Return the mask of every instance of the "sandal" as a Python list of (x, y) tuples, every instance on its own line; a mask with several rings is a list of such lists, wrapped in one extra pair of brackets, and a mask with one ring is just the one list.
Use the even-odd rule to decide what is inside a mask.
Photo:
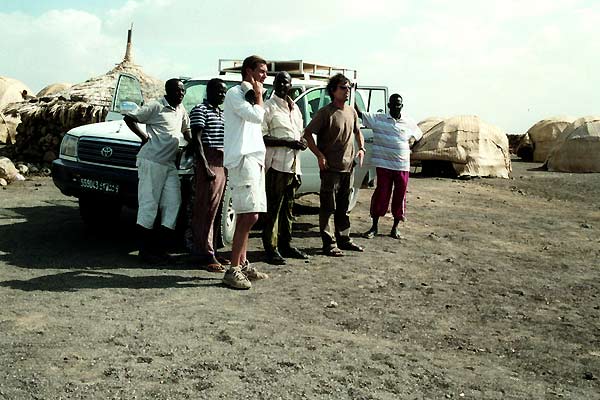
[(374, 238), (377, 232), (373, 230), (366, 231), (363, 235), (364, 238), (370, 239)]
[(219, 263), (210, 263), (203, 267), (203, 269), (209, 272), (218, 273), (223, 273), (227, 270)]
[(352, 242), (346, 242), (348, 243), (340, 244), (338, 247), (343, 250), (355, 251), (359, 252), (363, 252), (364, 250), (362, 247)]
[(227, 266), (231, 265), (231, 261), (228, 259), (224, 257), (220, 256), (216, 256), (216, 260), (222, 265), (227, 265)]
[(344, 253), (337, 247), (330, 247), (332, 248), (324, 249), (323, 251), (325, 255), (332, 257), (343, 257), (344, 255)]

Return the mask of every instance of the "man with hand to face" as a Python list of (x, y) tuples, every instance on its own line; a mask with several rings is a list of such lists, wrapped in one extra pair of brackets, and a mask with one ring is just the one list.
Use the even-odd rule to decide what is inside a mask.
[(263, 137), (266, 147), (266, 156), (265, 161), (266, 179), (267, 211), (263, 233), (263, 243), (268, 263), (278, 265), (286, 264), (285, 257), (307, 259), (308, 255), (296, 248), (291, 246), (293, 218), (293, 207), (296, 189), (301, 185), (300, 151), (306, 149), (306, 141), (302, 138), (303, 132), (303, 121), (300, 111), (288, 95), (292, 85), (292, 79), (289, 73), (282, 71), (277, 74), (274, 80), (274, 96), (265, 102), (265, 115), (262, 127)]
[[(344, 255), (342, 250), (358, 251), (362, 252), (363, 248), (352, 241), (350, 237), (350, 221), (348, 213), (350, 195), (353, 185), (353, 170), (356, 156), (361, 167), (365, 154), (364, 139), (359, 127), (358, 116), (354, 108), (346, 103), (349, 98), (352, 85), (349, 79), (342, 74), (336, 74), (328, 81), (327, 90), (332, 102), (318, 110), (311, 122), (306, 128), (304, 136), (310, 149), (317, 156), (321, 180), (319, 222), (324, 254), (330, 256), (339, 257)], [(335, 231), (331, 229), (330, 220), (333, 214)], [(358, 143), (358, 151), (354, 147), (354, 138)], [(313, 138), (313, 132), (317, 138), (317, 144)]]
[(242, 63), (242, 83), (228, 90), (225, 97), (224, 108), (225, 127), (224, 132), (224, 156), (223, 165), (227, 168), (232, 192), (232, 204), (237, 216), (231, 255), (231, 266), (226, 272), (222, 282), (227, 286), (238, 289), (248, 289), (252, 286), (250, 281), (268, 278), (266, 274), (257, 271), (255, 267), (251, 266), (247, 258), (247, 249), (250, 230), (258, 219), (258, 213), (267, 211), (266, 203), (264, 166), (266, 149), (262, 137), (262, 126), (265, 112), (263, 104), (263, 83), (267, 75), (267, 62), (259, 56), (249, 56)]

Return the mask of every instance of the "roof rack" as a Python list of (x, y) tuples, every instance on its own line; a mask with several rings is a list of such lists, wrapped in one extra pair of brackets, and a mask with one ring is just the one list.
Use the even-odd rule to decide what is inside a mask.
[[(274, 75), (281, 71), (287, 71), (292, 77), (307, 80), (313, 79), (318, 80), (326, 80), (337, 73), (341, 73), (350, 79), (357, 80), (357, 71), (353, 69), (329, 66), (324, 64), (314, 63), (301, 60), (286, 60), (282, 61), (267, 61), (268, 75)], [(224, 75), (228, 73), (234, 73), (241, 74), (241, 68), (244, 60), (230, 59), (219, 59), (219, 74)]]

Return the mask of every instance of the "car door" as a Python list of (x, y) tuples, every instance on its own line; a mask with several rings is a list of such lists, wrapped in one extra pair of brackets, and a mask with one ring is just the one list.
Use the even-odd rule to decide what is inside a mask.
[(117, 81), (112, 102), (105, 121), (121, 120), (123, 117), (122, 112), (130, 111), (143, 105), (144, 101), (140, 82), (135, 76), (128, 74), (121, 74), (117, 77)]
[[(325, 86), (312, 88), (303, 93), (294, 100), (299, 108), (303, 118), (304, 128), (308, 125), (317, 111), (318, 110), (331, 102)], [(308, 149), (301, 152), (302, 186), (298, 189), (297, 194), (309, 193), (314, 192), (318, 192), (320, 188), (320, 179), (318, 163), (314, 154)], [(316, 135), (313, 134), (313, 138), (316, 140)]]

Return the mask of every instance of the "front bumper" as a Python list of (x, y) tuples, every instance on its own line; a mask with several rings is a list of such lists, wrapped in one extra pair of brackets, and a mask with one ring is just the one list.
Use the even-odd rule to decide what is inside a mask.
[[(137, 195), (138, 177), (137, 170), (133, 170), (117, 169), (103, 166), (81, 163), (62, 159), (58, 159), (53, 161), (51, 170), (54, 183), (64, 195), (77, 197), (78, 198), (83, 195), (106, 196), (113, 198), (118, 198), (122, 204), (133, 207), (137, 207)], [(118, 187), (118, 191), (114, 191), (109, 192), (88, 187), (89, 188), (82, 187), (81, 179), (100, 182), (104, 185), (110, 185), (111, 188)]]

